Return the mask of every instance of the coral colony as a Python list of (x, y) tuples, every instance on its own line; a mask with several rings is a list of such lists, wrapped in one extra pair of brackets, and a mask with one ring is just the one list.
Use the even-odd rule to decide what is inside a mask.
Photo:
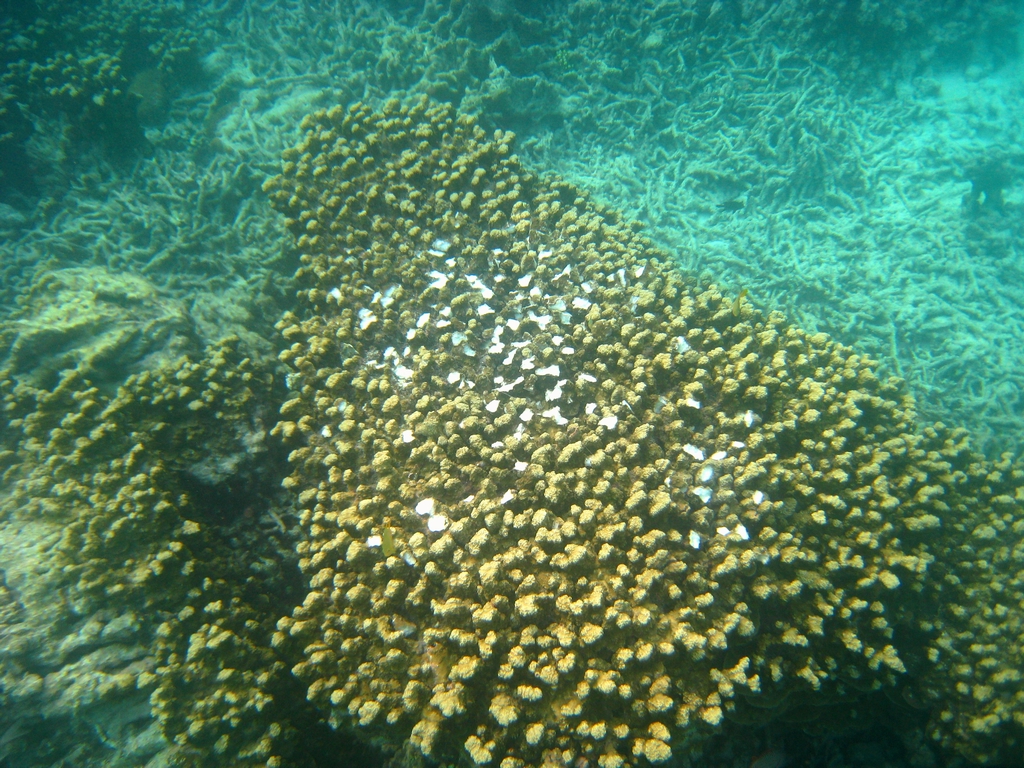
[(900, 685), (922, 651), (897, 648), (896, 624), (910, 624), (929, 638), (920, 696), (959, 700), (933, 722), (934, 737), (984, 753), (976, 718), (1009, 718), (1014, 698), (1010, 657), (998, 656), (982, 674), (985, 697), (950, 690), (941, 673), (964, 652), (965, 612), (938, 600), (967, 596), (930, 576), (937, 558), (953, 573), (957, 535), (944, 538), (939, 516), (952, 508), (978, 522), (995, 513), (985, 499), (1000, 495), (1019, 515), (1020, 472), (992, 475), (964, 450), (961, 433), (916, 428), (896, 383), (878, 380), (869, 361), (819, 335), (810, 335), (710, 290), (699, 292), (663, 262), (642, 237), (564, 183), (545, 184), (521, 168), (508, 133), (490, 135), (446, 106), (390, 102), (380, 114), (361, 106), (317, 112), (303, 123), (307, 135), (266, 189), (299, 240), (304, 306), (278, 326), (289, 344), (280, 357), (296, 371), (276, 432), (291, 443), (294, 472), (285, 483), (299, 495), (306, 538), (299, 550), (310, 587), (304, 604), (279, 622), (276, 647), (298, 640), (306, 656), (293, 670), (336, 727), (353, 724), (376, 741), (396, 747), (408, 739), (422, 754), (448, 761), (464, 749), (475, 764), (514, 768), (580, 760), (606, 768), (660, 763), (693, 750), (731, 713), (748, 719), (781, 698), (814, 703)]

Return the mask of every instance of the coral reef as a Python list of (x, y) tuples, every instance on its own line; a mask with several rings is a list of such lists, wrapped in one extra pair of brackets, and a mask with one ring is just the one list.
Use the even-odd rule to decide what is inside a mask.
[[(136, 322), (112, 315), (100, 299), (153, 298), (143, 280), (128, 278), (120, 282), (93, 274), (84, 294), (95, 296), (94, 305), (68, 301), (87, 330), (76, 337), (73, 326), (58, 338), (52, 309), (36, 302), (20, 323), (32, 331), (20, 335), (2, 385), (4, 405), (3, 495), (0, 499), (0, 552), (3, 556), (0, 662), (0, 727), (7, 733), (5, 749), (46, 764), (67, 743), (76, 744), (77, 765), (137, 764), (168, 748), (193, 764), (275, 765), (273, 748), (287, 749), (289, 733), (274, 695), (288, 686), (285, 665), (270, 651), (269, 640), (292, 566), (283, 532), (258, 528), (248, 504), (258, 502), (268, 452), (262, 421), (275, 407), (271, 368), (247, 356), (237, 336), (183, 354), (156, 354), (166, 343), (160, 319), (176, 315), (151, 306), (155, 322), (138, 312)], [(89, 371), (113, 346), (120, 347), (121, 382), (106, 381), (102, 388), (89, 380)], [(46, 350), (50, 342), (62, 346), (64, 366), (56, 377), (49, 371), (53, 360), (27, 357), (29, 347)], [(72, 280), (59, 274), (39, 288), (40, 293), (58, 286), (63, 299)], [(236, 515), (249, 531), (234, 531)]]
[[(183, 4), (106, 0), (96, 3), (79, 3), (66, 0), (40, 0), (24, 18), (3, 20), (4, 47), (0, 54), (0, 90), (4, 95), (0, 118), (0, 166), (9, 178), (15, 168), (23, 173), (30, 168), (20, 144), (29, 138), (32, 129), (48, 132), (73, 159), (98, 140), (117, 159), (144, 143), (141, 124), (159, 122), (165, 105), (160, 93), (166, 88), (178, 88), (197, 73), (200, 40), (195, 31), (206, 13), (199, 7), (190, 19)], [(37, 155), (32, 159), (35, 165), (53, 164), (58, 158)], [(5, 178), (3, 182), (27, 190), (25, 179)]]
[[(0, 189), (0, 268), (0, 473), (0, 762), (46, 765), (294, 765), (353, 764), (341, 745), (355, 732), (393, 751), (392, 763), (422, 764), (424, 757), (511, 766), (682, 761), (689, 755), (743, 768), (790, 722), (837, 740), (841, 728), (896, 723), (915, 762), (1020, 763), (1021, 467), (1006, 457), (987, 462), (972, 451), (1019, 451), (1022, 392), (1019, 157), (1021, 96), (990, 76), (1020, 9), (1012, 3), (635, 2), (493, 0), (212, 4), (47, 0), (12, 4), (0, 24)], [(319, 106), (428, 94), (480, 116), (478, 124), (443, 107), (333, 109), (297, 122)], [(297, 253), (258, 185), (301, 140), (268, 190), (300, 242)], [(293, 451), (292, 475), (262, 426), (289, 399), (277, 432)], [(284, 353), (291, 393), (266, 357), (280, 346), (271, 328), (286, 309)], [(644, 220), (666, 256), (603, 204)], [(149, 151), (129, 168), (110, 161), (142, 137)], [(575, 184), (541, 180), (523, 167), (558, 171)], [(198, 53), (210, 87), (191, 90)], [(303, 254), (298, 307), (290, 274)], [(972, 430), (926, 427), (934, 417)]]
[[(1021, 517), (1021, 474), (1008, 474), (1000, 491), (976, 480), (993, 470), (967, 451), (962, 435), (939, 426), (921, 431), (899, 380), (879, 380), (870, 361), (820, 334), (808, 334), (731, 296), (687, 282), (637, 231), (566, 183), (542, 181), (521, 167), (509, 133), (486, 134), (473, 119), (424, 100), (409, 109), (391, 100), (379, 114), (362, 105), (317, 112), (304, 121), (305, 139), (286, 155), (281, 175), (264, 185), (298, 240), (303, 308), (280, 323), (292, 394), (274, 431), (291, 444), (294, 472), (284, 483), (298, 494), (306, 537), (298, 549), (310, 589), (302, 605), (280, 623), (275, 645), (303, 642), (305, 657), (293, 670), (336, 727), (353, 724), (393, 750), (406, 741), (442, 762), (466, 752), (475, 764), (509, 767), (585, 761), (606, 768), (662, 762), (690, 754), (729, 716), (748, 720), (855, 704), (862, 694), (883, 689), (943, 699), (949, 686), (915, 687), (948, 671), (945, 654), (921, 655), (907, 634), (945, 648), (956, 631), (933, 618), (941, 599), (954, 613), (978, 587), (970, 576), (936, 582), (934, 570), (970, 569), (953, 544), (961, 517), (987, 514), (994, 494), (1003, 499), (1003, 529)], [(988, 728), (993, 739), (1012, 744), (1014, 703), (1003, 696)], [(969, 727), (940, 718), (936, 734), (968, 753)], [(1014, 653), (993, 665), (1004, 679)]]

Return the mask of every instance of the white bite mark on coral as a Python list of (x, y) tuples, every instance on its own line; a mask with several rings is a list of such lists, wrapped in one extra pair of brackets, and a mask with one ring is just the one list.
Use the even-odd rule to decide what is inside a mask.
[(711, 460), (718, 461), (724, 460), (727, 456), (726, 451), (718, 451), (711, 455)]
[(451, 306), (444, 306), (439, 312), (440, 315), (444, 317), (450, 317), (452, 312)]
[(553, 282), (570, 275), (570, 268), (568, 265), (563, 268), (563, 270), (556, 275), (551, 279)]
[(697, 461), (703, 461), (705, 457), (702, 450), (690, 444), (683, 445), (683, 451)]
[(360, 329), (365, 330), (378, 319), (376, 315), (367, 309), (364, 308), (359, 310), (358, 315), (360, 321), (359, 325)]
[(469, 495), (463, 499), (462, 503), (467, 504), (472, 504), (475, 499), (475, 494), (471, 494)]
[(512, 490), (507, 490), (501, 498), (499, 503), (505, 504), (514, 499), (514, 494)]
[(387, 308), (395, 302), (394, 294), (398, 287), (397, 285), (392, 285), (385, 289), (383, 294), (380, 298), (380, 303), (383, 308)]
[(677, 352), (681, 354), (691, 349), (691, 347), (685, 338), (681, 337), (675, 337), (675, 341)]
[(534, 358), (532, 356), (526, 358), (521, 361), (521, 369), (526, 370), (532, 370), (536, 367), (534, 362)]
[(713, 479), (714, 475), (714, 469), (710, 466), (706, 466), (699, 472), (698, 478), (702, 483), (706, 483)]
[(560, 399), (563, 393), (561, 386), (567, 381), (565, 380), (560, 380), (555, 387), (545, 392), (545, 401), (549, 402)]
[(616, 428), (618, 422), (618, 418), (614, 415), (609, 415), (599, 420), (598, 424), (610, 430), (612, 430)]
[(463, 332), (459, 331), (452, 332), (452, 343), (456, 345), (461, 344), (466, 341), (467, 337)]
[(435, 499), (428, 497), (418, 502), (415, 507), (416, 514), (422, 516), (428, 516), (434, 514), (436, 505)]
[(733, 532), (740, 538), (743, 540), (749, 540), (749, 534), (747, 530), (743, 524), (737, 524)]
[(731, 532), (729, 528), (725, 527), (719, 527), (715, 529), (717, 534), (723, 536), (728, 536)]
[(704, 504), (708, 504), (712, 497), (712, 491), (705, 487), (693, 487), (692, 491), (697, 497), (701, 499)]
[(329, 292), (329, 296), (335, 299), (335, 301), (340, 303), (342, 296), (340, 289), (336, 287)]
[(520, 320), (513, 318), (506, 320), (506, 324), (513, 332), (518, 331), (520, 325)]
[(418, 318), (416, 323), (416, 327), (420, 329), (424, 327), (428, 324), (430, 317), (430, 312), (426, 312), (421, 314)]
[(531, 282), (533, 275), (531, 274), (526, 274), (518, 279), (518, 285), (523, 288), (528, 288)]
[(487, 411), (491, 413), (495, 413), (500, 406), (500, 401), (495, 399), (487, 403), (484, 407)]
[(485, 303), (478, 306), (477, 308), (477, 312), (479, 316), (485, 316), (490, 314), (494, 314), (495, 310)]
[(730, 447), (737, 449), (741, 449), (747, 446), (743, 441), (731, 441)]
[(645, 266), (639, 266), (634, 269), (634, 277), (638, 278), (642, 277), (645, 271)]
[(452, 268), (456, 266), (456, 259), (452, 257), (450, 257), (445, 260), (444, 264), (450, 268)]
[(536, 299), (542, 297), (542, 292), (540, 288), (534, 285), (530, 290), (528, 295), (532, 298)]
[(461, 373), (454, 371), (448, 374), (447, 378), (448, 384), (453, 384), (459, 382), (461, 379)]
[(766, 498), (764, 492), (757, 490), (753, 492), (751, 499), (754, 503), (758, 505), (762, 503)]
[(402, 365), (397, 365), (394, 370), (396, 377), (403, 381), (410, 379), (413, 375), (414, 371), (406, 366)]
[(509, 352), (501, 364), (507, 366), (512, 363), (515, 356), (517, 350), (514, 348), (509, 351)]
[(380, 535), (372, 535), (367, 538), (366, 543), (367, 547), (374, 548), (382, 546), (382, 539)]
[(520, 420), (524, 422), (528, 422), (534, 417), (534, 413), (531, 409), (527, 408), (519, 416)]
[(491, 299), (494, 295), (492, 290), (487, 287), (476, 275), (467, 275), (466, 278), (470, 286), (476, 290), (480, 291), (484, 299), (487, 300)]
[(538, 260), (544, 260), (552, 255), (552, 251), (548, 249), (543, 249), (538, 252), (537, 257), (538, 255)]
[(327, 438), (332, 438), (332, 432), (329, 425), (325, 425), (321, 431), (322, 437)]
[(747, 410), (743, 415), (743, 421), (747, 428), (751, 428), (754, 424), (757, 418), (756, 414), (751, 410)]
[(464, 344), (462, 348), (463, 354), (469, 357), (476, 357), (476, 351), (468, 344)]
[(514, 465), (515, 471), (520, 472), (525, 472), (529, 466), (527, 462), (523, 461), (516, 461)]
[(500, 248), (494, 248), (493, 250), (492, 248), (492, 253), (494, 256), (498, 256), (502, 254), (503, 252), (504, 251)]
[(561, 348), (560, 352), (565, 355), (571, 355), (575, 354), (575, 349), (572, 347), (566, 346)]
[(401, 432), (401, 437), (402, 441), (407, 444), (413, 442), (414, 438), (413, 430), (407, 429)]
[(442, 515), (435, 515), (428, 517), (427, 526), (428, 530), (432, 532), (440, 532), (445, 530), (448, 526), (448, 519)]
[(589, 293), (593, 292), (594, 288), (593, 284), (588, 281), (584, 281), (586, 282), (581, 283), (581, 287), (585, 292), (589, 294)]
[(440, 329), (445, 328), (451, 325), (451, 321), (447, 319), (442, 319), (437, 321), (436, 328)]
[(543, 330), (550, 323), (552, 319), (551, 315), (537, 315), (531, 311), (528, 316), (529, 319), (534, 322)]
[(592, 402), (593, 403), (588, 403), (585, 407), (585, 411), (586, 415), (591, 415), (595, 412), (597, 408), (597, 404)]
[(408, 566), (413, 567), (417, 567), (417, 562), (413, 554), (407, 550), (402, 553), (402, 559)]
[(409, 329), (406, 333), (406, 339), (410, 341), (416, 337), (417, 333), (417, 329), (413, 328), (414, 329)]
[(543, 411), (542, 416), (554, 420), (557, 425), (562, 426), (568, 423), (568, 420), (563, 417), (560, 412), (560, 407), (556, 407)]
[(513, 388), (524, 381), (525, 381), (525, 377), (519, 376), (515, 381), (504, 383), (496, 390), (501, 393), (512, 391)]
[(558, 364), (554, 364), (549, 366), (537, 369), (536, 375), (541, 376), (549, 376), (558, 377), (560, 374), (560, 370)]
[(447, 253), (451, 245), (450, 241), (442, 238), (435, 238), (433, 242), (431, 247), (443, 253)]
[(572, 308), (583, 311), (588, 310), (592, 306), (592, 302), (584, 298), (580, 297), (573, 297), (571, 304)]
[(701, 537), (699, 533), (695, 531), (691, 531), (689, 534), (688, 541), (690, 547), (696, 550), (699, 550), (701, 543)]
[(620, 283), (623, 287), (627, 287), (626, 273), (624, 268), (617, 269), (616, 275)]
[(597, 381), (596, 377), (586, 373), (580, 373), (577, 378), (580, 381), (588, 383), (596, 383)]
[(701, 402), (691, 398), (687, 398), (684, 400), (684, 404), (689, 407), (696, 409), (701, 409)]
[(434, 280), (428, 286), (428, 288), (443, 289), (447, 284), (449, 278), (446, 274), (433, 270), (427, 275)]

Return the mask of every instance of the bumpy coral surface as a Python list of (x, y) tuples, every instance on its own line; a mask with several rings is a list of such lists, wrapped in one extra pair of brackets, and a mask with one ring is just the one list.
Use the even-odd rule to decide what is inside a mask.
[(478, 764), (506, 768), (581, 760), (607, 768), (663, 762), (687, 751), (726, 716), (755, 720), (790, 709), (853, 701), (863, 692), (906, 685), (907, 668), (896, 631), (934, 607), (931, 543), (943, 525), (935, 504), (962, 437), (939, 428), (919, 435), (898, 381), (879, 381), (869, 361), (830, 341), (753, 311), (744, 299), (689, 285), (637, 232), (563, 183), (541, 181), (520, 167), (508, 132), (490, 135), (446, 107), (389, 103), (380, 114), (360, 105), (318, 112), (305, 120), (306, 137), (266, 188), (299, 239), (305, 307), (282, 322), (292, 393), (276, 431), (292, 443), (294, 472), (285, 484), (298, 492), (308, 539), (299, 549), (310, 586), (305, 603), (279, 624), (278, 644), (291, 636), (305, 642), (305, 659), (294, 669), (335, 725), (354, 723), (395, 748), (407, 739), (425, 754), (446, 760), (462, 749)]
[[(194, 357), (183, 356), (127, 377), (113, 393), (104, 393), (80, 372), (67, 368), (53, 387), (39, 387), (7, 373), (2, 389), (6, 422), (3, 437), (4, 494), (0, 495), (0, 553), (3, 557), (0, 623), (0, 723), (15, 750), (43, 764), (57, 759), (69, 714), (117, 744), (135, 732), (137, 758), (165, 748), (160, 732), (174, 745), (176, 759), (194, 765), (272, 765), (288, 734), (274, 700), (286, 670), (268, 646), (276, 611), (272, 606), (276, 578), (263, 546), (231, 547), (202, 495), (209, 492), (207, 462), (214, 458), (240, 471), (264, 449), (259, 417), (272, 390), (267, 368), (241, 353), (237, 337), (212, 345)], [(84, 765), (93, 764), (82, 746), (74, 758)], [(88, 734), (69, 737), (77, 744), (96, 739)], [(150, 706), (160, 728), (147, 728)], [(47, 734), (42, 744), (29, 728)]]

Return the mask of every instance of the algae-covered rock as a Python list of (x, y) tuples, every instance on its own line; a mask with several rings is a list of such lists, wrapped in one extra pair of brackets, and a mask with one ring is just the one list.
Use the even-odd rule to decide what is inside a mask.
[(120, 382), (126, 374), (160, 366), (194, 347), (197, 339), (185, 305), (162, 294), (145, 278), (125, 272), (115, 273), (101, 267), (64, 268), (44, 274), (21, 300), (21, 307), (16, 317), (7, 321), (3, 330), (4, 353), (3, 366), (7, 375), (29, 386), (52, 387), (61, 371), (77, 369), (98, 384)]

